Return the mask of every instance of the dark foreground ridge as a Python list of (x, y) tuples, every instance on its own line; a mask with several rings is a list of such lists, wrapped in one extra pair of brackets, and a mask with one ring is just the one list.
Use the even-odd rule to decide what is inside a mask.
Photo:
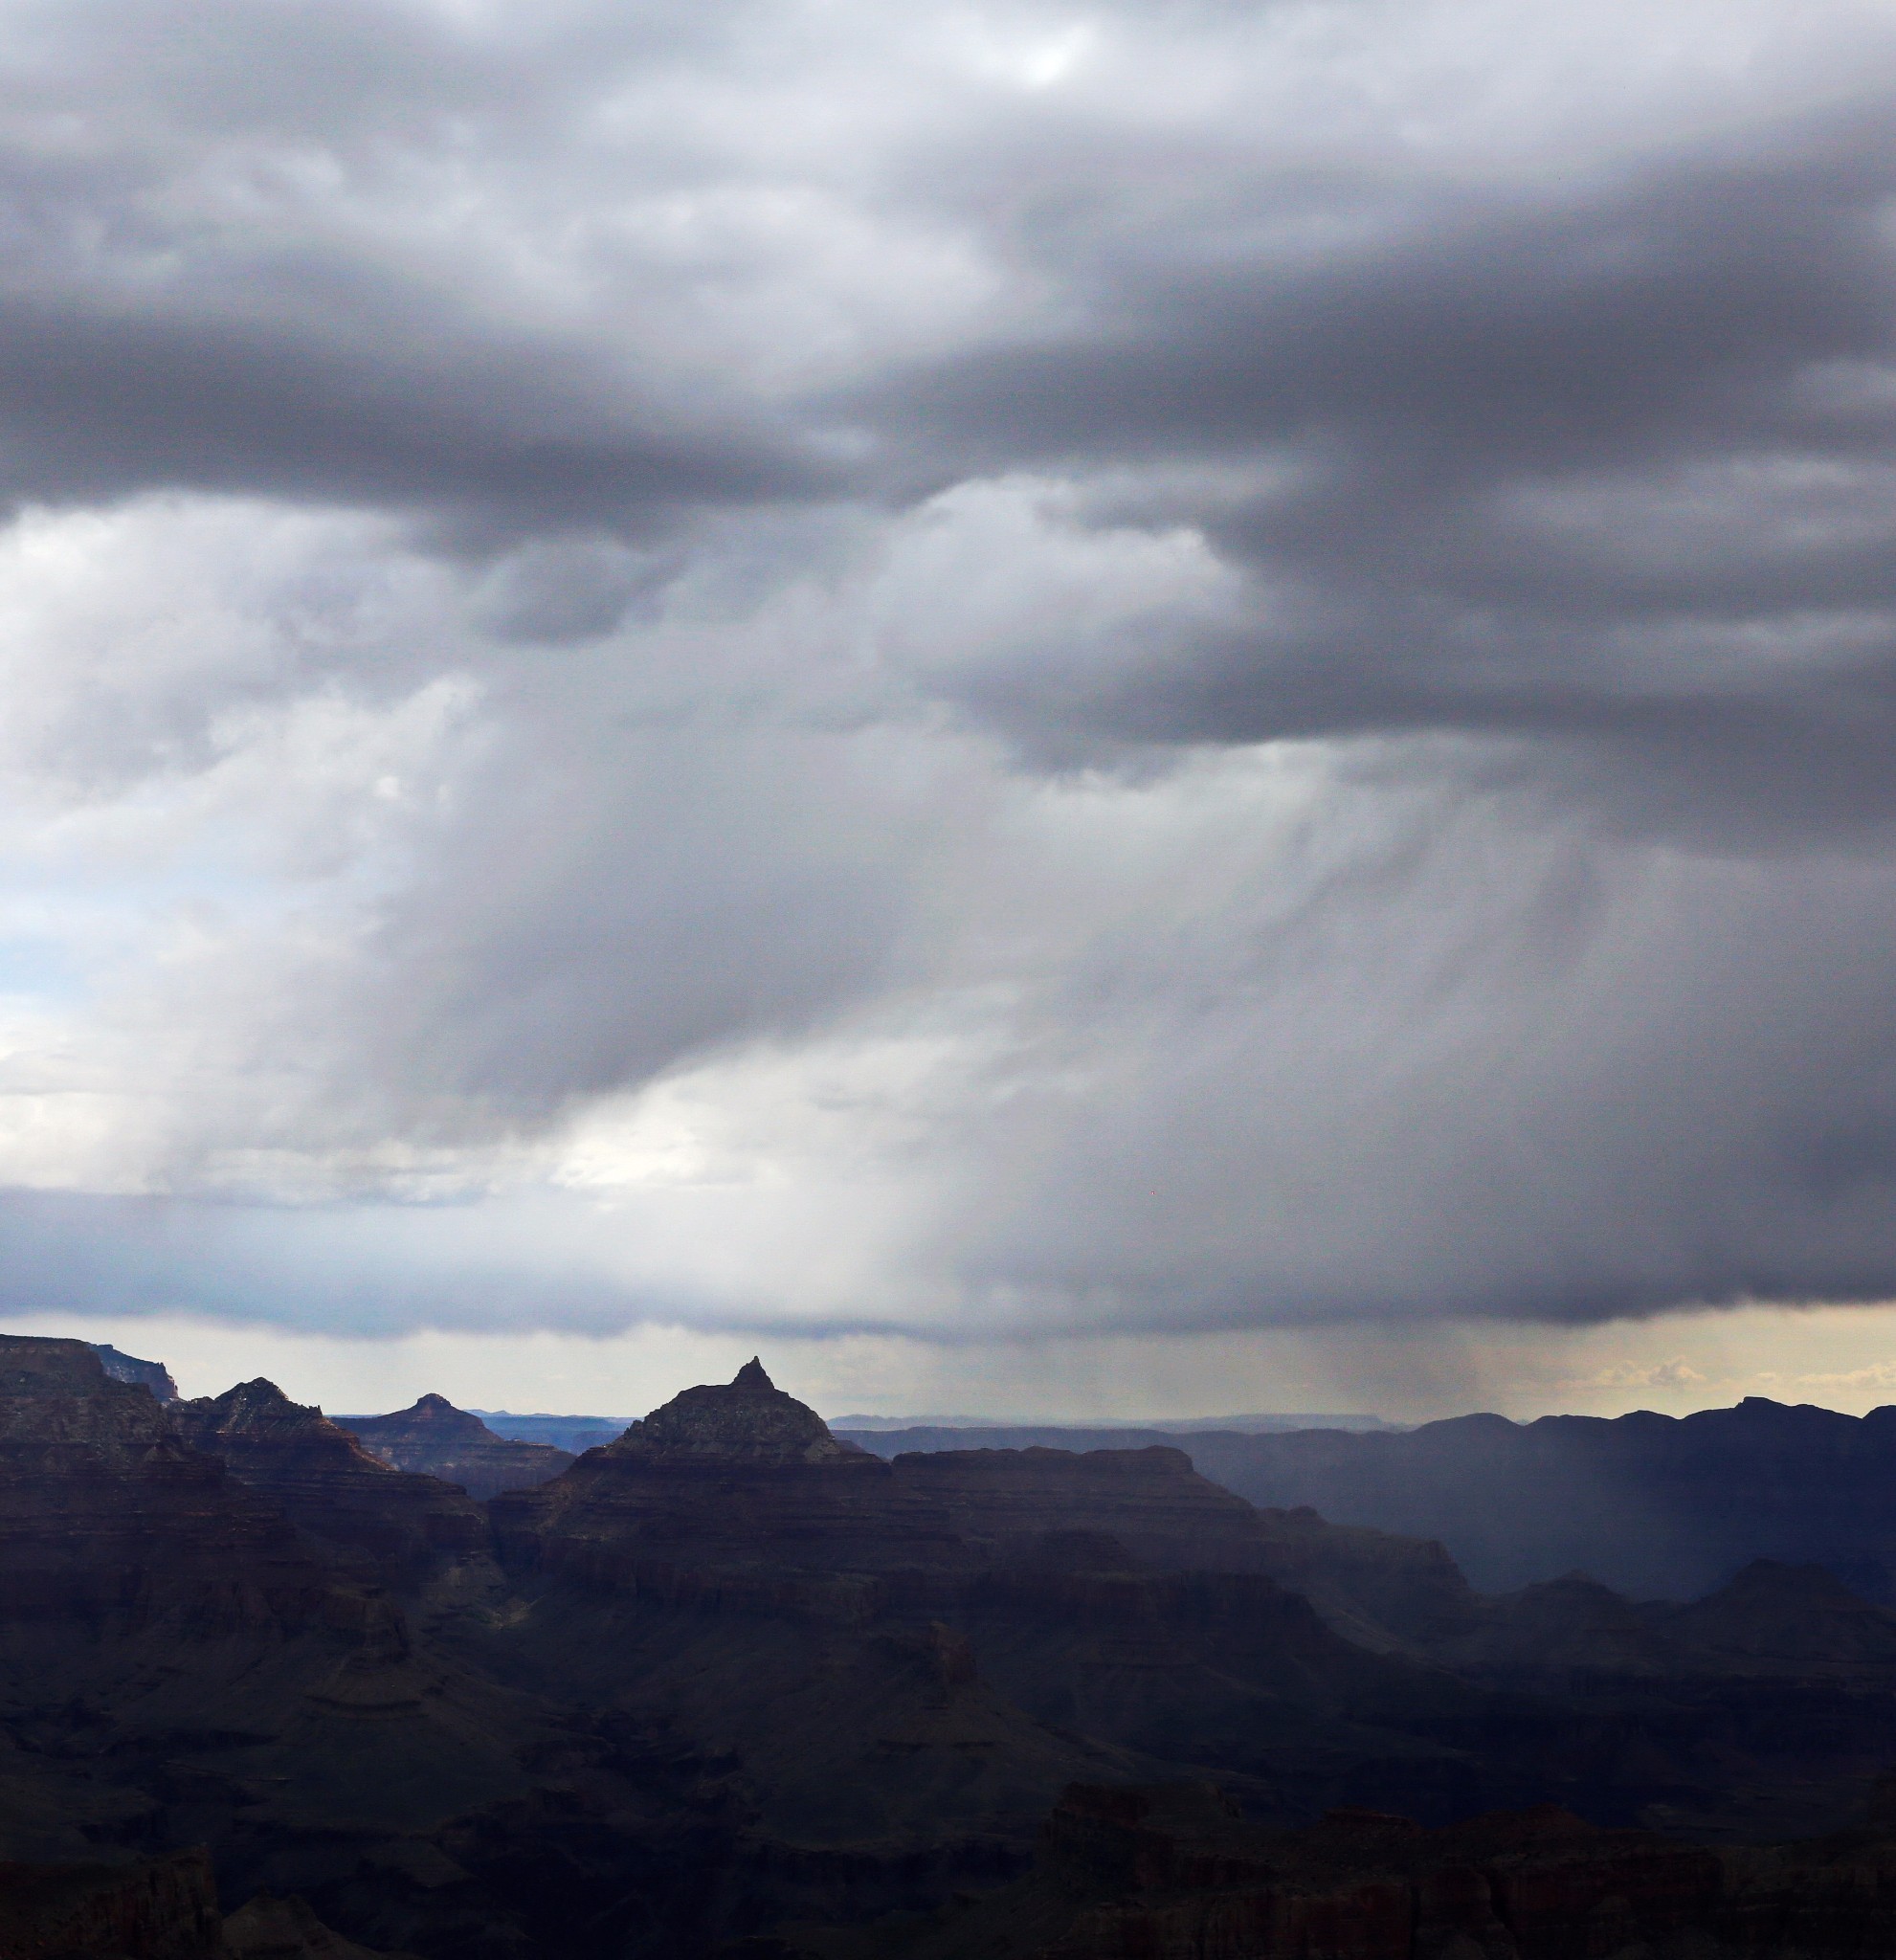
[[(1896, 1759), (1896, 1617), (1814, 1565), (1760, 1562), (1691, 1604), (1640, 1604), (1577, 1573), (1496, 1598), (1476, 1592), (1439, 1544), (1246, 1502), (1170, 1446), (866, 1454), (749, 1364), (732, 1383), (691, 1389), (545, 1481), (480, 1502), (449, 1481), (380, 1461), (345, 1428), (261, 1380), (179, 1405), (112, 1376), (81, 1343), (0, 1339), (0, 1852), (20, 1952), (32, 1899), (123, 1919), (138, 1899), (185, 1900), (173, 1947), (120, 1941), (123, 1955), (190, 1954), (191, 1896), (226, 1910), (212, 1951), (412, 1953), (425, 1960), (687, 1960), (973, 1954), (1265, 1954), (1256, 1895), (1343, 1898), (1387, 1883), (1411, 1922), (1457, 1871), (1492, 1902), (1502, 1857), (1466, 1818), (1553, 1804), (1588, 1821), (1534, 1839), (1578, 1913), (1627, 1900), (1628, 1942), (1674, 1939), (1607, 1870), (1719, 1870), (1680, 1923), (1710, 1953), (1776, 1882), (1751, 1846), (1848, 1829)], [(1400, 1854), (1339, 1864), (1324, 1812), (1353, 1807), (1417, 1817)], [(1073, 1844), (1160, 1830), (1181, 1844), (1169, 1864), (1076, 1877)], [(1543, 1951), (1496, 1905), (1506, 1934), (1452, 1913), (1416, 1960)], [(1296, 1906), (1307, 1954), (1411, 1950), (1350, 1944), (1357, 1907)], [(390, 1427), (487, 1452), (464, 1413), (427, 1397)], [(1141, 1789), (1215, 1784), (1193, 1815)], [(1880, 1853), (1861, 1839), (1861, 1887), (1880, 1899)], [(1769, 1855), (1797, 1872), (1844, 1855), (1809, 1849)], [(1609, 1913), (1573, 1952), (1617, 1951)], [(215, 1898), (185, 1882), (200, 1846)]]
[(989, 1900), (949, 1908), (904, 1940), (880, 1948), (881, 1960), (1296, 1960), (1565, 1959), (1590, 1955), (1698, 1956), (1870, 1955), (1896, 1951), (1896, 1832), (1870, 1827), (1798, 1846), (1714, 1851), (1635, 1830), (1601, 1831), (1556, 1805), (1486, 1815), (1434, 1831), (1399, 1815), (1360, 1809), (1331, 1811), (1315, 1827), (1289, 1834), (1246, 1822), (1215, 1785), (1140, 1787), (1072, 1787), (1051, 1815), (1030, 1877)]

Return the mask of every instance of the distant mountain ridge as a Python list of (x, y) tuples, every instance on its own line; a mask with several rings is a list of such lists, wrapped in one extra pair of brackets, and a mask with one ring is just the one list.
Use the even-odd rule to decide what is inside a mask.
[[(1557, 1415), (1524, 1424), (1483, 1413), (1380, 1434), (1316, 1430), (1276, 1435), (1198, 1432), (1181, 1441), (1200, 1473), (1263, 1507), (1312, 1507), (1329, 1521), (1441, 1542), (1479, 1590), (1499, 1592), (1580, 1571), (1636, 1597), (1690, 1598), (1720, 1585), (1755, 1559), (1823, 1566), (1866, 1598), (1896, 1605), (1896, 1406), (1857, 1416), (1751, 1396), (1735, 1407), (1673, 1417), (1643, 1411), (1614, 1418)], [(1037, 1444), (1082, 1449), (1182, 1440), (1166, 1433), (1035, 1428), (840, 1432), (879, 1454)]]
[(480, 1418), (494, 1435), (505, 1439), (546, 1446), (575, 1457), (587, 1450), (611, 1443), (638, 1418), (632, 1416), (605, 1416), (582, 1414), (517, 1414), (505, 1411), (472, 1409), (464, 1412)]
[(1336, 1429), (1351, 1432), (1396, 1432), (1407, 1427), (1369, 1414), (1316, 1413), (1252, 1413), (1204, 1417), (1154, 1419), (1099, 1419), (1083, 1424), (1024, 1424), (1013, 1420), (960, 1414), (925, 1414), (891, 1416), (848, 1414), (828, 1418), (832, 1431), (862, 1433), (945, 1429), (989, 1432), (1086, 1434), (1129, 1433), (1168, 1437), (1216, 1431), (1241, 1434), (1278, 1434), (1308, 1429)]
[[(1082, 1425), (1023, 1423), (966, 1414), (924, 1414), (886, 1416), (854, 1414), (828, 1418), (829, 1427), (836, 1435), (932, 1432), (1004, 1435), (1061, 1447), (1074, 1446), (1055, 1439), (1073, 1436), (1166, 1438), (1201, 1433), (1273, 1434), (1306, 1429), (1337, 1429), (1351, 1432), (1394, 1432), (1404, 1426), (1367, 1414), (1251, 1414), (1149, 1421), (1111, 1419)], [(465, 1412), (480, 1417), (497, 1437), (555, 1447), (573, 1455), (613, 1441), (637, 1419), (632, 1416), (546, 1414), (477, 1409)]]

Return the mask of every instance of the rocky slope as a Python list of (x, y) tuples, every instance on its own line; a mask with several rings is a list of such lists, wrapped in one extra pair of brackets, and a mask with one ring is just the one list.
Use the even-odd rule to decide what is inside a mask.
[(211, 1860), (201, 1848), (149, 1860), (38, 1865), (0, 1862), (0, 1952), (9, 1960), (413, 1960), (413, 1956), (375, 1952), (340, 1936), (321, 1922), (302, 1898), (259, 1894), (233, 1915), (220, 1917)]
[(526, 1441), (553, 1447), (574, 1457), (616, 1439), (635, 1418), (533, 1414), (477, 1410), (471, 1411), (502, 1439)]
[[(543, 1909), (502, 1870), (491, 1881), (443, 1848), (440, 1837), (583, 1779), (605, 1815), (636, 1815), (658, 1786), (683, 1809), (671, 1770), (640, 1765), (573, 1713), (462, 1668), (428, 1632), (434, 1617), (492, 1603), (493, 1569), (480, 1557), (435, 1560), (400, 1603), (374, 1584), (374, 1566), (353, 1547), (303, 1531), (269, 1495), (185, 1439), (176, 1417), (144, 1389), (113, 1381), (81, 1343), (0, 1339), (0, 1859), (35, 1862), (124, 1862), (127, 1854), (210, 1845), (225, 1890), (239, 1899), (260, 1887), (309, 1895), (323, 1920), (369, 1949), (410, 1949), (472, 1960), (541, 1960), (525, 1924)], [(426, 1503), (480, 1519), (459, 1492), (367, 1464), (380, 1486), (423, 1485)], [(306, 1486), (301, 1493), (318, 1523), (335, 1530), (335, 1505)], [(554, 1855), (524, 1826), (510, 1837), (543, 1860)], [(345, 1486), (364, 1475), (345, 1438)]]
[(433, 1477), (402, 1473), (368, 1454), (355, 1438), (315, 1408), (292, 1403), (272, 1382), (258, 1379), (234, 1387), (218, 1397), (179, 1402), (168, 1412), (177, 1430), (194, 1449), (225, 1464), (234, 1479), (267, 1497), (305, 1531), (363, 1562), (384, 1584), (411, 1583), (443, 1562), (484, 1548), (487, 1524), (478, 1505), (461, 1491)]
[(328, 1576), (279, 1511), (182, 1439), (171, 1414), (142, 1388), (108, 1377), (96, 1352), (78, 1342), (0, 1337), (0, 1615), (16, 1636), (34, 1625), (54, 1630), (56, 1638), (139, 1631), (162, 1620), (211, 1633), (237, 1626), (293, 1628), (318, 1615), (331, 1588)]
[(211, 1861), (201, 1849), (137, 1862), (36, 1865), (0, 1862), (0, 1952), (9, 1960), (228, 1960)]
[(544, 1445), (502, 1438), (474, 1414), (458, 1409), (439, 1394), (425, 1394), (407, 1410), (377, 1416), (341, 1416), (336, 1419), (371, 1456), (392, 1469), (433, 1477), (457, 1485), (474, 1499), (484, 1500), (504, 1491), (532, 1488), (569, 1469), (575, 1459), (567, 1451)]

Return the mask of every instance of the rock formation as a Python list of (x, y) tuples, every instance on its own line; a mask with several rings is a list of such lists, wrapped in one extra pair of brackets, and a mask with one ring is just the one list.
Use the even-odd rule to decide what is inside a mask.
[[(1041, 1555), (1073, 1559), (1082, 1549), (1072, 1534), (1087, 1534), (1119, 1548), (1132, 1564), (1160, 1570), (1266, 1573), (1309, 1599), (1337, 1630), (1373, 1648), (1417, 1650), (1473, 1623), (1476, 1596), (1442, 1548), (1371, 1530), (1332, 1526), (1312, 1511), (1262, 1511), (1199, 1475), (1180, 1448), (1149, 1447), (1075, 1453), (1040, 1447), (903, 1454), (893, 1459), (898, 1481), (942, 1505), (957, 1529), (984, 1550), (1004, 1559), (1030, 1556), (1037, 1543)], [(1068, 1538), (1064, 1551), (1049, 1542), (1049, 1533)]]
[[(482, 1509), (441, 1481), (378, 1464), (342, 1429), (262, 1382), (175, 1407), (112, 1378), (79, 1343), (0, 1342), (0, 1856), (99, 1863), (208, 1844), (227, 1897), (275, 1896), (233, 1918), (225, 1939), (307, 1960), (326, 1938), (439, 1960), (670, 1960), (720, 1952), (890, 1960), (904, 1952), (1003, 1956), (1324, 1951), (1336, 1927), (1372, 1955), (1368, 1886), (1422, 1960), (1526, 1960), (1533, 1920), (1494, 1904), (1524, 1871), (1581, 1927), (1575, 1956), (1639, 1941), (1671, 1960), (1656, 1879), (1681, 1848), (1629, 1830), (1653, 1821), (1709, 1839), (1726, 1887), (1738, 1843), (1835, 1828), (1896, 1754), (1896, 1619), (1816, 1568), (1756, 1566), (1690, 1606), (1630, 1600), (1577, 1576), (1483, 1600), (1437, 1547), (1248, 1503), (1202, 1478), (1175, 1449), (982, 1451), (885, 1461), (848, 1448), (753, 1363), (731, 1383), (688, 1391), (544, 1484), (490, 1501), (498, 1562), (466, 1538)], [(1816, 1935), (1749, 1865), (1739, 1916), (1691, 1921), (1691, 1940)], [(1186, 1815), (1170, 1795), (1126, 1818), (1098, 1790), (1215, 1780), (1245, 1813)], [(1599, 1827), (1582, 1845), (1567, 1823), (1465, 1826), (1456, 1818), (1554, 1798)], [(1326, 1807), (1412, 1813), (1441, 1832), (1350, 1818), (1299, 1831)], [(1069, 1784), (1095, 1791), (1064, 1805), (1039, 1876), (1024, 1878), (1040, 1825)], [(998, 1919), (951, 1901), (1006, 1892)], [(1840, 1878), (1798, 1852), (1818, 1894)]]
[(235, 1913), (220, 1918), (212, 1864), (203, 1848), (131, 1862), (0, 1863), (0, 1954), (7, 1960), (413, 1960), (413, 1956), (377, 1952), (343, 1938), (320, 1921), (304, 1899), (259, 1894)]
[(115, 1380), (144, 1386), (161, 1402), (176, 1402), (179, 1398), (178, 1391), (167, 1368), (161, 1363), (144, 1360), (124, 1354), (108, 1344), (88, 1344), (99, 1357), (107, 1374)]
[(111, 1378), (93, 1350), (79, 1342), (0, 1337), (0, 1622), (15, 1630), (37, 1624), (67, 1639), (82, 1633), (131, 1632), (165, 1617), (207, 1629), (234, 1623), (301, 1624), (319, 1609), (330, 1584), (279, 1510), (229, 1476), (221, 1463), (190, 1448), (178, 1434), (170, 1413), (144, 1389)]
[(210, 1860), (200, 1848), (134, 1863), (77, 1863), (39, 1865), (0, 1862), (0, 1953), (7, 1960), (227, 1960)]
[(484, 1500), (504, 1491), (532, 1488), (562, 1473), (576, 1459), (568, 1452), (544, 1445), (502, 1438), (473, 1414), (457, 1409), (441, 1395), (423, 1394), (410, 1409), (380, 1416), (346, 1416), (335, 1418), (373, 1457), (392, 1469), (434, 1477), (461, 1487), (472, 1499)]
[(284, 1898), (264, 1892), (223, 1921), (223, 1960), (409, 1960), (409, 1956), (373, 1950), (342, 1937), (319, 1920), (305, 1900), (296, 1894)]
[(988, 1449), (899, 1456), (893, 1465), (898, 1481), (942, 1507), (960, 1533), (999, 1557), (1016, 1553), (1049, 1531), (1100, 1533), (1114, 1540), (1133, 1562), (1165, 1568), (1232, 1570), (1259, 1570), (1265, 1538), (1255, 1507), (1197, 1475), (1182, 1450), (1150, 1447), (1078, 1454), (1044, 1448), (1021, 1450)]
[(700, 1592), (734, 1599), (747, 1591), (768, 1599), (776, 1586), (811, 1580), (826, 1588), (863, 1573), (965, 1562), (965, 1548), (939, 1504), (904, 1486), (886, 1462), (836, 1442), (815, 1412), (778, 1390), (754, 1359), (727, 1385), (688, 1389), (606, 1447), (588, 1452), (560, 1477), (535, 1490), (499, 1495), (490, 1508), (502, 1555), (542, 1571), (602, 1586), (660, 1593)]
[(1601, 1830), (1555, 1805), (1484, 1815), (1447, 1828), (1427, 1831), (1402, 1815), (1354, 1808), (1333, 1811), (1312, 1828), (1288, 1833), (1243, 1821), (1236, 1805), (1210, 1784), (1071, 1788), (1051, 1815), (1031, 1877), (988, 1900), (938, 1915), (933, 1925), (877, 1928), (878, 1960), (1571, 1960), (1625, 1953), (1656, 1960), (1844, 1959), (1896, 1949), (1896, 1838), (1874, 1826), (1806, 1843), (1717, 1851), (1638, 1830)]
[(440, 1559), (476, 1551), (486, 1543), (485, 1520), (467, 1495), (436, 1479), (396, 1471), (368, 1454), (354, 1437), (313, 1407), (294, 1404), (273, 1384), (261, 1378), (236, 1386), (219, 1396), (178, 1403), (169, 1414), (192, 1447), (227, 1465), (233, 1477), (270, 1499), (305, 1531), (367, 1563), (367, 1570), (387, 1583), (404, 1583), (426, 1571)]
[[(1561, 1415), (1519, 1425), (1493, 1414), (1461, 1416), (1402, 1433), (1352, 1434), (1332, 1430), (1258, 1436), (1208, 1433), (1175, 1438), (1204, 1475), (1263, 1507), (1312, 1507), (1328, 1521), (1440, 1542), (1478, 1588), (1491, 1592), (1551, 1580), (1574, 1569), (1639, 1597), (1694, 1598), (1755, 1559), (1825, 1565), (1863, 1597), (1896, 1606), (1896, 1406), (1861, 1417), (1750, 1397), (1734, 1408), (1706, 1410), (1677, 1419), (1645, 1411), (1612, 1419)], [(877, 1451), (975, 1446), (994, 1438), (970, 1431), (932, 1433), (925, 1445), (900, 1432), (859, 1438)]]

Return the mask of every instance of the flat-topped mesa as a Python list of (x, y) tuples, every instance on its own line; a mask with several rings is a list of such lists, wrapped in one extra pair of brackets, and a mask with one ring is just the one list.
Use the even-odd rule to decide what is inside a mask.
[(747, 1588), (789, 1580), (964, 1564), (967, 1550), (939, 1504), (901, 1484), (885, 1461), (836, 1442), (815, 1412), (775, 1388), (755, 1359), (730, 1384), (688, 1389), (609, 1444), (587, 1452), (566, 1474), (536, 1489), (499, 1495), (490, 1511), (503, 1557), (592, 1585), (676, 1596), (735, 1598)]
[(1323, 1616), (1350, 1638), (1372, 1647), (1403, 1646), (1465, 1629), (1477, 1604), (1464, 1579), (1439, 1546), (1360, 1528), (1334, 1526), (1312, 1512), (1264, 1511), (1198, 1474), (1183, 1450), (1156, 1445), (1134, 1449), (1070, 1452), (1043, 1447), (904, 1454), (892, 1459), (897, 1482), (943, 1506), (955, 1527), (979, 1549), (1007, 1562), (1108, 1560), (1115, 1545), (1133, 1563), (1158, 1570), (1263, 1573), (1309, 1598)]
[(408, 1409), (380, 1416), (343, 1416), (335, 1418), (373, 1458), (395, 1470), (429, 1475), (461, 1487), (475, 1500), (483, 1500), (503, 1491), (535, 1487), (560, 1474), (575, 1460), (569, 1453), (546, 1445), (504, 1438), (495, 1434), (479, 1416), (456, 1407), (444, 1397), (430, 1392)]
[(411, 1575), (441, 1554), (478, 1549), (487, 1535), (480, 1509), (463, 1492), (435, 1478), (395, 1471), (365, 1451), (356, 1439), (315, 1407), (294, 1404), (270, 1381), (260, 1378), (234, 1386), (224, 1394), (174, 1404), (169, 1414), (195, 1448), (223, 1461), (237, 1480), (270, 1496), (301, 1526), (331, 1544), (369, 1557), (385, 1581)]
[(1163, 1569), (1254, 1570), (1262, 1570), (1268, 1545), (1259, 1514), (1252, 1504), (1197, 1475), (1184, 1451), (1163, 1446), (1079, 1453), (1039, 1447), (903, 1454), (892, 1460), (898, 1481), (941, 1503), (963, 1533), (1006, 1558), (1030, 1551), (1035, 1541), (1049, 1533), (1088, 1532), (1111, 1537), (1136, 1562)]
[(630, 1428), (606, 1448), (613, 1454), (688, 1460), (695, 1459), (759, 1463), (813, 1463), (850, 1459), (859, 1454), (837, 1442), (816, 1412), (775, 1387), (756, 1356), (727, 1384), (689, 1388)]
[(0, 1335), (0, 1397), (103, 1393), (108, 1378), (98, 1353), (87, 1344), (76, 1340)]

